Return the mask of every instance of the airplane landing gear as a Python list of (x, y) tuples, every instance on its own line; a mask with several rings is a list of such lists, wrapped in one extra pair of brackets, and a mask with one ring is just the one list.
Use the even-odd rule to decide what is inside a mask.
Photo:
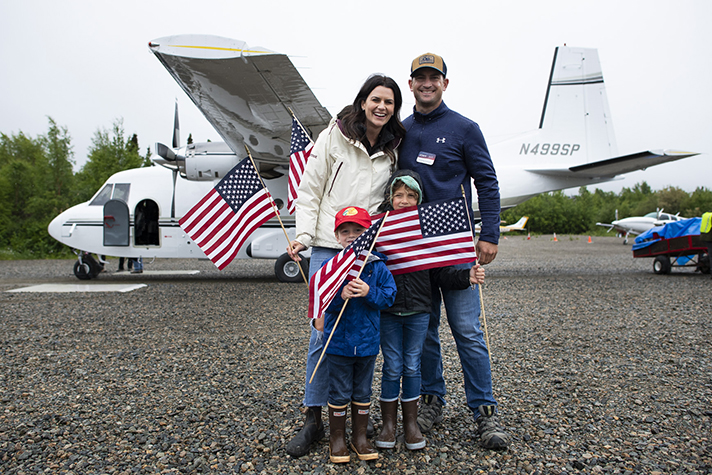
[(103, 269), (103, 265), (100, 263), (89, 253), (82, 251), (77, 253), (78, 259), (73, 268), (74, 274), (79, 280), (89, 280), (96, 277)]
[(299, 269), (299, 264), (301, 264), (301, 266), (305, 276), (308, 276), (309, 266), (309, 258), (303, 257), (300, 263), (293, 261), (286, 252), (277, 259), (275, 266), (275, 275), (280, 282), (292, 282), (290, 283), (305, 282)]

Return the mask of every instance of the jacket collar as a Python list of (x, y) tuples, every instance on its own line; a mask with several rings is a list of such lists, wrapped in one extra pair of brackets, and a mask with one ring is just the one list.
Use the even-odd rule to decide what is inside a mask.
[(416, 121), (422, 123), (428, 122), (439, 119), (445, 115), (449, 110), (444, 101), (443, 100), (439, 106), (431, 112), (427, 114), (423, 114), (417, 111), (414, 105), (413, 112), (413, 116)]

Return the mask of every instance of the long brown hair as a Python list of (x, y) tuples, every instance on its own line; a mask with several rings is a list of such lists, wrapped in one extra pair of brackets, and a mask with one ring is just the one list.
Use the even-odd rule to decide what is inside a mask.
[(367, 79), (362, 86), (353, 102), (352, 106), (348, 112), (344, 111), (345, 113), (341, 120), (341, 128), (344, 134), (350, 139), (363, 142), (365, 139), (365, 125), (366, 119), (365, 112), (361, 106), (375, 88), (381, 86), (392, 89), (394, 97), (394, 112), (388, 123), (384, 126), (382, 131), (389, 131), (396, 139), (384, 145), (384, 152), (393, 159), (395, 159), (394, 149), (405, 135), (405, 129), (400, 120), (399, 114), (402, 104), (402, 95), (399, 87), (393, 79), (384, 75), (374, 74)]

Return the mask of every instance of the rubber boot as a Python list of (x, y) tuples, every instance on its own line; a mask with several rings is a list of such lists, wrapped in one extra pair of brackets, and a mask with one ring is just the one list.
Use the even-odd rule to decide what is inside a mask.
[(347, 405), (341, 406), (333, 406), (329, 404), (328, 409), (329, 413), (330, 435), (330, 440), (329, 444), (330, 452), (330, 461), (333, 463), (345, 463), (350, 462), (350, 455), (345, 438), (345, 430)]
[(287, 445), (286, 450), (289, 455), (296, 458), (306, 455), (309, 451), (311, 444), (322, 439), (325, 433), (321, 417), (322, 409), (319, 405), (315, 407), (308, 407), (305, 414), (306, 418), (303, 427)]
[(370, 403), (362, 403), (352, 402), (352, 430), (351, 447), (356, 453), (360, 460), (373, 460), (378, 459), (378, 453), (371, 445), (367, 437), (367, 430), (370, 408)]
[(403, 416), (403, 421), (405, 437), (405, 444), (407, 449), (412, 450), (416, 450), (424, 448), (427, 443), (422, 435), (417, 423), (418, 409), (418, 400), (416, 399), (409, 402), (401, 401)]
[(380, 401), (380, 405), (383, 424), (381, 431), (375, 443), (376, 447), (381, 448), (391, 448), (395, 447), (396, 439), (397, 409), (398, 411), (398, 400), (393, 401)]

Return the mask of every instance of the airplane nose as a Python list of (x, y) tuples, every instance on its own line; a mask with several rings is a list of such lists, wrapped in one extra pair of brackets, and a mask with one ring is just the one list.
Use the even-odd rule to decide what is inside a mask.
[(64, 220), (63, 213), (53, 219), (48, 226), (48, 232), (50, 236), (56, 240), (61, 242), (61, 234), (62, 224)]

